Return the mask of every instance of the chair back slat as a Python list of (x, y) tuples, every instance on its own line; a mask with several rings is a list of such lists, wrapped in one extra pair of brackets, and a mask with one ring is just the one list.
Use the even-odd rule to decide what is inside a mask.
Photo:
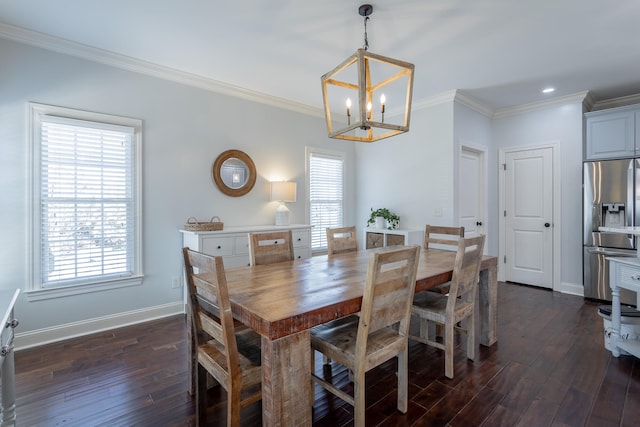
[(360, 315), (360, 323), (358, 333), (358, 344), (366, 348), (366, 337), (378, 330), (389, 326), (398, 324), (399, 335), (403, 336), (407, 334), (415, 285), (420, 246), (416, 246), (378, 252), (372, 252), (369, 259), (369, 265), (367, 278)]
[(217, 297), (215, 288), (211, 285), (211, 281), (207, 281), (206, 278), (201, 277), (194, 272), (193, 278), (194, 284), (196, 288), (196, 292), (202, 303), (206, 305), (212, 305), (208, 308), (214, 311), (218, 317), (217, 310), (218, 310), (217, 303)]
[(326, 232), (328, 248), (328, 254), (329, 256), (342, 253), (356, 251), (358, 250), (358, 244), (356, 230), (355, 226), (348, 227), (326, 228)]
[(222, 257), (211, 256), (185, 248), (183, 250), (189, 298), (189, 309), (194, 336), (197, 340), (198, 346), (203, 345), (213, 339), (218, 342), (217, 349), (224, 354), (225, 364), (214, 363), (214, 370), (227, 372), (228, 376), (232, 377), (240, 372), (238, 353), (232, 314)]
[(272, 232), (260, 233), (249, 233), (250, 255), (250, 259), (251, 265), (261, 265), (294, 260), (292, 236), (291, 230)]
[(436, 248), (454, 250), (457, 248), (459, 239), (464, 237), (464, 227), (436, 226), (426, 225), (425, 230), (425, 235), (424, 248), (427, 249), (437, 244)]
[(199, 313), (202, 329), (202, 330), (217, 341), (220, 342), (224, 342), (224, 333), (221, 324), (218, 322), (213, 320), (211, 316), (201, 312)]
[(447, 305), (449, 310), (449, 305), (454, 306), (458, 299), (465, 302), (473, 303), (475, 300), (479, 279), (479, 275), (485, 238), (484, 234), (474, 237), (460, 239), (456, 255), (450, 289), (450, 293)]

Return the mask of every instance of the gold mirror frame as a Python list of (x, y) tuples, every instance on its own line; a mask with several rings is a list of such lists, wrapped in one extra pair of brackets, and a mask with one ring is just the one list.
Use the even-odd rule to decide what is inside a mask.
[[(255, 165), (251, 158), (245, 153), (239, 150), (232, 149), (225, 151), (218, 156), (214, 162), (212, 168), (212, 176), (215, 183), (219, 190), (228, 196), (237, 197), (245, 195), (254, 187), (256, 180), (256, 170)], [(221, 176), (222, 165), (229, 159), (236, 159), (242, 161), (246, 166), (248, 174), (244, 184), (238, 188), (231, 188), (224, 182)]]

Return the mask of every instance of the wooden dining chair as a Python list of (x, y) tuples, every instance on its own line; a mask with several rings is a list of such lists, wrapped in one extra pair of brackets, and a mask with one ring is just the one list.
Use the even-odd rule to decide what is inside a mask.
[(196, 377), (196, 426), (206, 426), (208, 374), (227, 391), (227, 426), (240, 426), (240, 409), (261, 399), (260, 336), (249, 329), (236, 335), (231, 309), (222, 257), (207, 255), (183, 247), (183, 252), (189, 297), (188, 301), (194, 351), (193, 356), (197, 364)]
[[(459, 239), (464, 237), (464, 227), (438, 226), (426, 225), (425, 231), (424, 248), (426, 250), (435, 245), (437, 249), (453, 250), (457, 249)], [(444, 294), (448, 294), (451, 282), (447, 282), (429, 289), (429, 291)]]
[[(411, 305), (416, 283), (416, 277), (420, 247), (416, 246), (372, 252), (369, 257), (368, 270), (360, 313), (315, 327), (310, 330), (312, 351), (311, 355), (312, 379), (330, 392), (354, 406), (354, 422), (356, 427), (365, 426), (365, 373), (375, 367), (394, 357), (398, 358), (397, 369), (398, 385), (397, 408), (403, 413), (407, 412), (408, 390), (408, 329), (410, 321)], [(353, 374), (354, 389), (353, 396), (314, 373), (314, 350), (347, 367)]]
[[(330, 257), (336, 254), (358, 251), (358, 244), (356, 230), (356, 226), (350, 226), (348, 227), (342, 227), (326, 228), (326, 233), (328, 248), (328, 256)], [(324, 365), (331, 363), (331, 360), (326, 355), (322, 357)]]
[(294, 256), (292, 237), (291, 230), (279, 231), (259, 233), (249, 233), (250, 259), (251, 265), (261, 265), (293, 260)]
[(326, 233), (328, 248), (328, 255), (331, 256), (335, 254), (350, 252), (358, 250), (358, 243), (356, 231), (356, 227), (353, 226), (346, 227), (326, 228)]
[[(454, 350), (454, 329), (466, 333), (467, 337), (467, 358), (474, 361), (476, 344), (475, 339), (474, 310), (485, 236), (481, 236), (459, 239), (450, 288), (448, 295), (430, 292), (421, 292), (415, 295), (413, 303), (412, 312), (420, 321), (420, 336), (412, 336), (410, 338), (445, 351), (445, 377), (454, 378), (454, 366), (453, 362)], [(431, 338), (426, 332), (430, 328), (423, 324), (432, 322), (444, 328), (444, 338), (443, 343), (438, 342)]]

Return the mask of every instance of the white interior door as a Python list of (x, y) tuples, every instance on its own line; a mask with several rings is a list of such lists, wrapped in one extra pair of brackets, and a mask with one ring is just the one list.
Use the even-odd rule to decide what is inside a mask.
[(541, 148), (532, 150), (510, 152), (505, 154), (505, 213), (505, 280), (549, 288), (553, 288), (553, 148)]
[(485, 233), (484, 228), (485, 175), (484, 160), (484, 152), (463, 146), (460, 153), (459, 166), (458, 195), (459, 213), (459, 225), (465, 227), (465, 237), (471, 237)]

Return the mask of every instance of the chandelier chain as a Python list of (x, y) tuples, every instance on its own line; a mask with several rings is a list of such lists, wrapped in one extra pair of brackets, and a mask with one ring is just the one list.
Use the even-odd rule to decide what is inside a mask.
[(364, 18), (364, 47), (363, 45), (364, 50), (368, 50), (369, 45), (368, 41), (367, 30), (367, 22), (369, 19), (368, 15), (367, 17), (366, 15)]

